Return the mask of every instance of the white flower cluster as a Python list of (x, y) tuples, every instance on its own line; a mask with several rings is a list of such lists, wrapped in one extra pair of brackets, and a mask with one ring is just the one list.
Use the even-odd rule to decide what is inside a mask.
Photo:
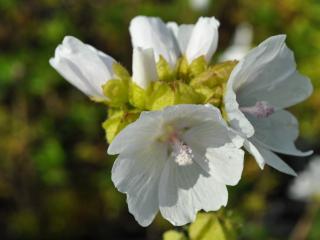
[[(308, 155), (312, 152), (302, 152), (296, 149), (294, 142), (298, 136), (298, 123), (294, 116), (284, 109), (303, 101), (313, 92), (310, 80), (297, 72), (293, 53), (286, 47), (284, 34), (269, 38), (253, 49), (235, 65), (232, 71), (223, 94), (223, 109), (207, 104), (180, 104), (167, 107), (157, 111), (146, 111), (141, 113), (139, 118), (121, 131), (108, 147), (108, 154), (119, 154), (112, 170), (112, 180), (119, 191), (126, 193), (129, 210), (143, 227), (152, 222), (159, 210), (163, 217), (175, 225), (183, 225), (194, 220), (197, 212), (202, 209), (206, 211), (218, 210), (222, 206), (226, 206), (228, 198), (227, 185), (236, 185), (240, 180), (243, 168), (244, 151), (242, 147), (253, 155), (261, 169), (266, 164), (284, 173), (295, 175), (294, 171), (273, 152), (299, 156)], [(160, 59), (164, 58), (171, 67), (175, 66), (179, 58), (185, 57), (189, 63), (202, 56), (209, 63), (217, 47), (219, 22), (215, 18), (201, 17), (195, 25), (179, 25), (172, 22), (165, 24), (160, 18), (139, 16), (131, 20), (130, 31), (133, 48), (132, 81), (143, 89), (147, 88), (150, 83), (159, 79), (156, 66)], [(55, 57), (50, 60), (50, 64), (68, 81), (92, 98), (108, 98), (103, 92), (101, 86), (110, 79), (114, 78), (112, 67), (114, 59), (73, 37), (65, 37), (62, 44), (57, 47)]]

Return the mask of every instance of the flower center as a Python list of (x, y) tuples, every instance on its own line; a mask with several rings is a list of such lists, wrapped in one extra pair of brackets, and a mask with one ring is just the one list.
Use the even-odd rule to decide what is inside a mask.
[(177, 133), (175, 132), (171, 134), (168, 140), (172, 145), (172, 154), (176, 163), (180, 166), (183, 166), (190, 165), (193, 163), (192, 158), (193, 158), (192, 149), (187, 145), (180, 140)]
[(275, 110), (274, 107), (270, 106), (267, 101), (257, 101), (255, 105), (250, 107), (241, 107), (240, 110), (245, 113), (248, 113), (258, 118), (266, 118), (273, 114)]

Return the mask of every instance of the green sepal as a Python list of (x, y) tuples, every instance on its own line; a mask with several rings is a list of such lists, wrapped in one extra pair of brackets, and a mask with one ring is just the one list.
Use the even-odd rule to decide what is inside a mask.
[(149, 110), (159, 110), (165, 107), (180, 104), (197, 104), (202, 102), (202, 96), (196, 92), (193, 88), (186, 84), (180, 81), (167, 82), (157, 81), (152, 84), (150, 90), (148, 90), (146, 108)]
[(200, 56), (192, 61), (189, 67), (190, 75), (192, 78), (199, 75), (200, 74), (205, 71), (206, 71), (207, 67), (207, 63), (204, 57), (205, 56)]
[(113, 79), (109, 80), (102, 86), (104, 95), (109, 99), (106, 101), (109, 106), (114, 107), (120, 107), (127, 103), (128, 101), (128, 81), (124, 79)]
[(195, 91), (202, 96), (202, 103), (209, 103), (217, 107), (221, 106), (223, 95), (224, 90), (223, 86), (217, 86), (213, 88), (208, 87), (204, 85), (205, 86), (199, 86), (195, 88)]
[(160, 55), (159, 60), (157, 63), (157, 71), (159, 78), (159, 80), (164, 81), (170, 81), (174, 80), (174, 78), (175, 74), (173, 70), (170, 66), (168, 62)]
[(119, 132), (129, 124), (133, 122), (139, 117), (140, 113), (140, 111), (134, 110), (129, 111), (127, 110), (115, 110), (113, 109), (108, 111), (109, 117), (108, 115), (108, 119), (104, 121), (102, 125), (105, 130), (106, 134), (106, 138), (109, 144), (110, 144), (115, 137), (116, 137)]
[(124, 67), (119, 63), (115, 63), (112, 65), (112, 69), (115, 75), (119, 78), (124, 80), (128, 80), (130, 79), (130, 75), (128, 71), (127, 71), (125, 67)]
[(177, 79), (180, 79), (185, 81), (188, 82), (189, 78), (189, 65), (187, 60), (185, 56), (182, 56), (178, 61), (176, 70), (177, 74)]
[(174, 82), (172, 85), (173, 90), (174, 88), (175, 98), (175, 104), (198, 104), (202, 102), (202, 97), (190, 86), (184, 83), (179, 81), (180, 82)]
[(210, 67), (205, 71), (200, 74), (191, 80), (190, 85), (193, 87), (203, 86), (204, 85), (208, 87), (213, 88), (219, 85), (226, 83), (233, 69), (237, 63), (237, 61), (228, 61), (226, 62), (220, 63), (211, 67)]
[(148, 96), (148, 100), (146, 103), (146, 108), (149, 110), (158, 110), (162, 109), (167, 106), (171, 106), (175, 104), (175, 95), (174, 91), (168, 84), (168, 83), (160, 81), (157, 81), (151, 84), (150, 94)]
[(146, 102), (147, 98), (147, 90), (145, 90), (133, 82), (132, 81), (129, 85), (129, 103), (133, 106), (140, 109), (145, 109)]

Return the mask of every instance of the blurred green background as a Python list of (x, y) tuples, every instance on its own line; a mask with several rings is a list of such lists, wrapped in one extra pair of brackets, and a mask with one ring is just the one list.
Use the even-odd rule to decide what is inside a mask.
[[(128, 212), (124, 195), (116, 191), (111, 181), (110, 174), (114, 159), (106, 155), (107, 147), (101, 125), (107, 114), (104, 105), (95, 104), (79, 91), (70, 85), (48, 65), (48, 61), (65, 35), (72, 35), (112, 56), (130, 70), (132, 52), (128, 30), (129, 21), (138, 14), (159, 16), (166, 21), (176, 21), (180, 23), (194, 23), (200, 15), (215, 16), (221, 21), (218, 56), (230, 43), (236, 27), (239, 23), (249, 22), (254, 28), (254, 46), (270, 36), (282, 33), (288, 34), (287, 43), (295, 53), (298, 69), (312, 79), (315, 89), (314, 94), (305, 102), (292, 109), (301, 121), (301, 137), (297, 144), (304, 149), (312, 148), (319, 153), (320, 138), (320, 0), (301, 1), (297, 0), (212, 0), (207, 10), (199, 11), (191, 9), (189, 1), (179, 0), (0, 0), (0, 7), (0, 239), (161, 239), (164, 231), (173, 227), (160, 217), (148, 228), (141, 228)], [(247, 160), (243, 179), (238, 186), (232, 188), (228, 207), (239, 221), (238, 239), (287, 239), (306, 208), (306, 204), (287, 199), (287, 185), (293, 179), (268, 168), (261, 172), (252, 158)], [(320, 239), (320, 214), (318, 213), (308, 239)], [(286, 157), (287, 162), (297, 170), (303, 169), (308, 159)]]

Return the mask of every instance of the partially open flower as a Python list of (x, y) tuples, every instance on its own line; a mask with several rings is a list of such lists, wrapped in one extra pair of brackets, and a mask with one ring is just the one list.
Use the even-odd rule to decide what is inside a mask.
[(50, 64), (68, 81), (88, 96), (94, 98), (106, 99), (102, 90), (102, 85), (107, 81), (113, 77), (112, 65), (116, 62), (114, 59), (91, 46), (83, 43), (79, 40), (70, 36), (66, 36), (61, 44), (56, 49), (54, 58), (50, 58)]
[(122, 130), (112, 142), (108, 150), (108, 154), (119, 154), (112, 170), (112, 180), (119, 191), (126, 193), (129, 210), (143, 227), (150, 224), (159, 210), (164, 218), (168, 219), (173, 225), (183, 225), (194, 220), (197, 212), (201, 209), (208, 211), (216, 210), (227, 204), (228, 195), (226, 185), (236, 185), (240, 179), (243, 167), (244, 152), (238, 148), (242, 147), (243, 140), (227, 127), (217, 108), (207, 105), (177, 105), (158, 111), (142, 112), (139, 119)]
[(244, 145), (246, 149), (254, 156), (261, 168), (267, 164), (285, 173), (295, 175), (295, 172), (272, 151), (290, 155), (302, 156), (309, 155), (312, 151), (306, 152), (302, 152), (296, 148), (294, 142), (298, 136), (298, 122), (292, 114), (283, 109), (294, 105), (306, 99), (312, 92), (312, 86), (309, 79), (301, 75), (297, 72), (293, 54), (285, 44), (285, 35), (271, 37), (249, 52), (234, 68), (227, 83), (227, 89), (224, 97), (225, 109), (227, 114), (227, 118), (232, 127), (236, 130), (243, 136), (247, 138)]
[(183, 55), (187, 58), (189, 64), (190, 63), (199, 57), (204, 56), (207, 62), (209, 62), (217, 47), (218, 39), (218, 32), (219, 22), (213, 17), (200, 17), (195, 25), (182, 25), (178, 26), (175, 22), (171, 22), (166, 25), (160, 18), (152, 17), (138, 16), (132, 20), (129, 28), (133, 47), (139, 47), (144, 49), (149, 48), (154, 49), (156, 62), (158, 62), (161, 55), (168, 63), (171, 67), (175, 66), (179, 58)]

